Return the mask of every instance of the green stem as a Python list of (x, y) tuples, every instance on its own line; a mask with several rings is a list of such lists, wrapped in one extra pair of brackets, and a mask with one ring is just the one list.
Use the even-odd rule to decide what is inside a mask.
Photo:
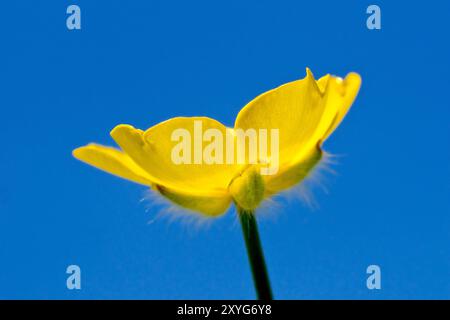
[(269, 279), (259, 235), (255, 216), (253, 211), (246, 210), (238, 207), (238, 213), (242, 228), (248, 256), (253, 277), (255, 287), (257, 294), (257, 298), (261, 300), (272, 300), (272, 294)]

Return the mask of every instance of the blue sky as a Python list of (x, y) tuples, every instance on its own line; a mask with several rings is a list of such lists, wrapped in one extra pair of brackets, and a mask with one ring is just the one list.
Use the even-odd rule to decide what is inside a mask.
[[(113, 145), (108, 131), (121, 122), (145, 128), (172, 117), (206, 115), (231, 126), (241, 106), (263, 91), (305, 76), (305, 67), (310, 67), (317, 77), (329, 73), (341, 75), (357, 70), (364, 80), (360, 94), (346, 119), (325, 145), (326, 150), (339, 156), (335, 175), (324, 172), (320, 183), (326, 186), (326, 192), (316, 183), (309, 183), (317, 204), (312, 210), (294, 196), (279, 200), (279, 207), (264, 209), (259, 216), (260, 231), (275, 297), (283, 299), (344, 298), (369, 299), (424, 298), (450, 298), (450, 271), (449, 226), (450, 137), (448, 92), (450, 70), (448, 36), (449, 2), (427, 2), (427, 7), (410, 2), (376, 1), (382, 12), (382, 30), (372, 32), (366, 28), (366, 8), (371, 3), (364, 1), (71, 1), (20, 1), (3, 3), (0, 19), (0, 109), (2, 114), (0, 168), (0, 298), (117, 299), (188, 299), (255, 298), (240, 228), (234, 212), (202, 226), (186, 220), (155, 219), (163, 207), (144, 199), (145, 188), (100, 172), (71, 158), (71, 149), (92, 141)], [(82, 30), (69, 31), (66, 27), (66, 7), (72, 3), (81, 6)], [(82, 290), (67, 290), (65, 268), (74, 263), (82, 269)], [(366, 289), (366, 268), (373, 263), (382, 267), (382, 290)]]

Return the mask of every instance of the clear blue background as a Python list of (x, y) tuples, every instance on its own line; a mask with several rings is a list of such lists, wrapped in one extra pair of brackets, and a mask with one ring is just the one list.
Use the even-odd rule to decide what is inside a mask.
[[(318, 204), (314, 210), (295, 199), (261, 211), (259, 225), (274, 292), (277, 298), (356, 298), (360, 299), (399, 298), (450, 298), (450, 209), (449, 46), (450, 2), (432, 0), (420, 5), (407, 1), (375, 1), (382, 9), (382, 31), (370, 31), (366, 27), (368, 1), (37, 1), (4, 1), (0, 7), (0, 140), (0, 298), (255, 298), (239, 223), (232, 210), (224, 217), (200, 226), (186, 220), (155, 219), (163, 207), (144, 200), (145, 188), (100, 172), (73, 159), (70, 150), (91, 141), (113, 145), (109, 132), (118, 123), (129, 123), (142, 129), (174, 116), (208, 115), (230, 126), (241, 107), (256, 95), (283, 83), (303, 77), (308, 65), (318, 77), (330, 72), (342, 76), (352, 70), (362, 74), (362, 90), (345, 121), (325, 145), (327, 151), (340, 155), (334, 169), (338, 175), (328, 174), (321, 180), (328, 192), (312, 182), (312, 191)], [(75, 3), (82, 9), (82, 31), (69, 31), (66, 27), (66, 6)], [(77, 263), (82, 269), (82, 290), (66, 290), (66, 266)], [(374, 263), (382, 268), (382, 290), (366, 289), (366, 267)]]

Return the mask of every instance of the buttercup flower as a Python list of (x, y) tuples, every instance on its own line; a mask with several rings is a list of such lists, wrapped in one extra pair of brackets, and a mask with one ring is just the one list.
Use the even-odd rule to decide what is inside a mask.
[(257, 227), (254, 211), (263, 200), (300, 183), (322, 159), (322, 144), (341, 122), (352, 104), (359, 90), (361, 82), (360, 76), (355, 73), (348, 74), (345, 79), (327, 75), (316, 81), (308, 68), (304, 79), (291, 82), (262, 94), (246, 105), (237, 116), (234, 128), (227, 128), (216, 120), (204, 117), (178, 117), (160, 123), (144, 131), (135, 128), (129, 125), (119, 125), (111, 131), (111, 135), (121, 149), (92, 144), (73, 150), (73, 155), (78, 159), (112, 174), (150, 187), (179, 206), (210, 216), (216, 216), (225, 212), (233, 201), (237, 207), (258, 299), (273, 299)]
[[(93, 143), (73, 150), (74, 157), (93, 166), (120, 177), (148, 186), (173, 202), (182, 207), (210, 216), (216, 216), (225, 212), (233, 201), (245, 210), (254, 210), (263, 200), (291, 187), (301, 182), (322, 159), (322, 144), (341, 122), (352, 104), (359, 90), (361, 82), (360, 76), (355, 73), (348, 74), (345, 79), (329, 75), (316, 80), (308, 68), (304, 79), (291, 82), (261, 94), (245, 106), (239, 113), (236, 119), (234, 129), (229, 129), (216, 120), (204, 117), (176, 117), (160, 123), (144, 131), (125, 124), (118, 125), (111, 132), (112, 137), (122, 150)], [(224, 136), (237, 129), (247, 130), (252, 129), (279, 130), (278, 172), (271, 175), (261, 175), (258, 168), (270, 161), (270, 151), (266, 159), (258, 159), (258, 163), (249, 164), (243, 163), (174, 163), (172, 154), (175, 143), (172, 135), (175, 130), (182, 128), (194, 135), (194, 121), (202, 123), (202, 130), (215, 129)]]

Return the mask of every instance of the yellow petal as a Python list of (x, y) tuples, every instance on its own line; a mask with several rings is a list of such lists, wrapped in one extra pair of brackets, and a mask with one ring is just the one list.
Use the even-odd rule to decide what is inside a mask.
[(323, 102), (323, 94), (320, 90), (310, 71), (307, 69), (307, 76), (303, 79), (288, 83), (267, 92), (259, 96), (245, 106), (238, 114), (235, 124), (235, 129), (240, 128), (246, 130), (251, 128), (256, 129), (279, 130), (279, 163), (280, 167), (291, 162), (295, 158), (299, 157), (300, 154), (306, 154), (310, 149), (306, 151), (305, 146), (309, 143), (312, 136), (319, 125), (325, 106)]
[(265, 176), (265, 196), (270, 196), (275, 194), (281, 191), (286, 190), (298, 184), (302, 181), (311, 173), (315, 166), (319, 163), (322, 158), (323, 152), (318, 145), (312, 152), (301, 160), (291, 164), (291, 165), (282, 167), (277, 174), (272, 176)]
[(326, 111), (321, 123), (325, 127), (328, 129), (323, 133), (319, 131), (317, 135), (322, 135), (321, 141), (326, 140), (329, 136), (338, 126), (340, 124), (352, 105), (359, 91), (361, 84), (361, 77), (356, 73), (350, 73), (343, 79), (336, 77), (331, 77), (327, 87), (325, 95), (326, 103)]
[(310, 146), (313, 146), (312, 150), (306, 153), (301, 153), (288, 165), (282, 167), (276, 176), (266, 176), (266, 193), (269, 195), (285, 190), (299, 183), (309, 175), (322, 158), (323, 154), (320, 146), (338, 126), (342, 121), (349, 110), (358, 93), (361, 83), (361, 79), (359, 75), (355, 73), (349, 73), (344, 80), (340, 78), (328, 75), (321, 78), (316, 82), (323, 93), (323, 99), (325, 107), (320, 123), (318, 127), (312, 136), (309, 144), (305, 145), (305, 149), (309, 149)]
[(308, 68), (307, 75), (304, 79), (291, 82), (269, 91), (257, 97), (243, 108), (236, 119), (235, 128), (250, 129), (279, 129), (279, 170), (277, 174), (263, 176), (266, 183), (266, 192), (270, 194), (286, 189), (299, 182), (305, 177), (320, 160), (322, 153), (320, 149), (321, 144), (336, 128), (342, 120), (349, 109), (359, 90), (361, 79), (356, 73), (351, 73), (344, 79), (327, 75), (316, 81)]
[(139, 167), (128, 155), (114, 148), (95, 144), (91, 144), (75, 149), (72, 153), (74, 157), (97, 168), (122, 178), (130, 180), (134, 182), (149, 186), (152, 185), (151, 179), (146, 172)]
[(205, 196), (188, 193), (179, 192), (171, 190), (163, 186), (157, 185), (156, 184), (155, 188), (159, 193), (176, 204), (184, 208), (198, 212), (202, 213), (209, 216), (217, 216), (226, 212), (230, 205), (232, 200), (231, 197), (225, 194), (217, 195), (213, 195)]
[[(227, 196), (227, 188), (230, 181), (239, 172), (239, 166), (235, 164), (205, 164), (203, 157), (198, 158), (202, 163), (195, 163), (195, 155), (197, 151), (204, 152), (204, 147), (210, 143), (205, 141), (201, 147), (197, 143), (202, 136), (198, 137), (198, 129), (195, 133), (196, 124), (201, 123), (203, 134), (209, 129), (214, 129), (225, 137), (227, 128), (223, 125), (212, 119), (204, 117), (179, 117), (162, 122), (144, 132), (127, 125), (120, 125), (112, 130), (111, 135), (121, 148), (154, 179), (155, 183), (173, 191), (187, 195), (208, 196)], [(174, 138), (173, 134), (179, 129), (183, 130), (186, 134), (190, 135), (191, 143), (189, 150), (191, 156), (190, 163), (175, 163), (173, 157), (174, 148), (182, 141)]]

